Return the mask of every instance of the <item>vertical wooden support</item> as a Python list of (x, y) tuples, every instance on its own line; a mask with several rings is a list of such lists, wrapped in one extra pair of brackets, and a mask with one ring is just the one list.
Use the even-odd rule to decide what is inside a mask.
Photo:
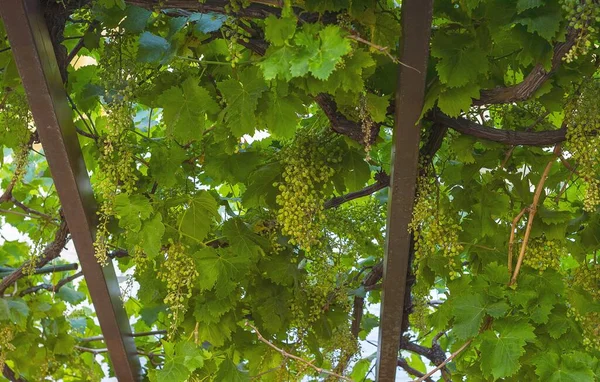
[(393, 139), (392, 165), (389, 194), (387, 232), (384, 264), (377, 372), (377, 382), (391, 382), (395, 380), (404, 309), (404, 305), (411, 239), (408, 226), (411, 221), (418, 171), (418, 162), (420, 127), (419, 118), (423, 105), (431, 29), (433, 6), (433, 0), (403, 0), (402, 5), (402, 32), (400, 61), (406, 65), (400, 65), (398, 83), (395, 101), (395, 125)]
[(114, 370), (119, 381), (140, 381), (140, 365), (128, 318), (121, 300), (119, 286), (112, 263), (104, 267), (100, 266), (95, 258), (93, 245), (96, 223), (96, 204), (72, 118), (71, 111), (39, 0), (1, 0), (0, 12), (36, 125), (37, 129), (62, 206), (65, 217), (75, 246), (102, 331)]

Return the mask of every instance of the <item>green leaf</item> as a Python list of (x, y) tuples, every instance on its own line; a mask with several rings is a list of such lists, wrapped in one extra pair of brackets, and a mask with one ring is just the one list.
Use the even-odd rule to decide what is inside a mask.
[(543, 5), (544, 5), (544, 0), (518, 0), (517, 3), (517, 13), (521, 13), (526, 10), (539, 7)]
[(178, 175), (182, 173), (182, 164), (186, 157), (186, 151), (176, 144), (174, 143), (168, 146), (162, 145), (156, 145), (151, 151), (151, 156), (149, 164), (150, 175), (154, 178), (160, 187), (171, 188), (177, 183)]
[(75, 290), (67, 286), (62, 286), (56, 295), (64, 301), (74, 305), (78, 304), (86, 299), (85, 294)]
[(384, 122), (386, 118), (387, 114), (387, 110), (389, 106), (389, 96), (380, 96), (370, 93), (366, 93), (367, 103), (367, 109), (373, 121), (379, 123)]
[(196, 23), (195, 27), (196, 31), (203, 33), (210, 33), (219, 30), (228, 16), (209, 12), (207, 13), (194, 13), (190, 16), (189, 21)]
[(239, 80), (231, 79), (218, 83), (218, 87), (222, 94), (227, 104), (225, 111), (225, 122), (229, 128), (236, 137), (240, 137), (246, 134), (253, 134), (256, 127), (256, 121), (255, 112), (258, 104), (258, 100), (267, 87), (262, 75), (258, 73), (259, 68), (251, 67), (240, 73)]
[(191, 374), (190, 370), (182, 363), (167, 359), (162, 368), (163, 369), (153, 370), (154, 377), (150, 379), (157, 382), (184, 382), (188, 379)]
[(345, 175), (344, 181), (348, 190), (351, 191), (355, 191), (363, 188), (368, 180), (370, 179), (370, 170), (369, 166), (365, 161), (362, 155), (353, 150), (348, 150), (344, 156), (342, 161), (344, 169), (344, 171), (348, 171)]
[(199, 337), (208, 342), (212, 345), (218, 347), (223, 346), (227, 340), (231, 340), (232, 333), (236, 328), (235, 316), (231, 313), (227, 313), (216, 323), (205, 323), (199, 326)]
[(217, 299), (211, 294), (204, 293), (203, 296), (210, 296), (205, 299), (200, 297), (196, 302), (196, 303), (193, 315), (196, 320), (205, 324), (214, 324), (220, 322), (222, 316), (233, 309), (235, 306), (235, 296), (229, 296), (221, 300)]
[(119, 226), (123, 228), (132, 230), (137, 233), (141, 228), (142, 220), (149, 218), (153, 211), (153, 209), (149, 201), (145, 196), (137, 194), (129, 196), (123, 193), (115, 196), (115, 210), (116, 216), (119, 220)]
[(280, 47), (272, 46), (268, 48), (262, 61), (258, 64), (261, 68), (265, 79), (268, 80), (279, 78), (286, 80), (290, 80), (293, 75), (291, 69), (291, 61), (293, 60), (294, 48), (286, 45)]
[(27, 304), (21, 299), (4, 298), (0, 298), (0, 321), (7, 321), (9, 320), (15, 324), (22, 327), (26, 326), (26, 320), (30, 310)]
[(552, 352), (544, 352), (537, 357), (534, 361), (536, 367), (535, 371), (542, 381), (563, 382), (595, 382), (594, 373), (579, 356), (572, 354), (564, 354), (560, 356)]
[(452, 140), (451, 147), (452, 152), (456, 155), (457, 160), (467, 164), (475, 163), (475, 157), (473, 156), (474, 150), (474, 144), (476, 143), (476, 139), (470, 136), (466, 135), (461, 135)]
[(201, 291), (211, 289), (215, 284), (219, 276), (219, 257), (215, 249), (207, 247), (196, 252), (194, 256), (197, 266), (199, 274), (198, 279), (198, 285)]
[(547, 6), (526, 12), (527, 17), (524, 15), (514, 22), (527, 26), (527, 32), (536, 33), (548, 41), (552, 42), (560, 27), (563, 17), (560, 7), (557, 4), (552, 6)]
[(455, 320), (454, 319), (453, 333), (460, 339), (465, 339), (476, 335), (479, 330), (485, 311), (483, 299), (481, 295), (468, 294), (457, 296), (453, 303)]
[(75, 337), (70, 335), (66, 333), (62, 333), (57, 336), (56, 341), (54, 345), (53, 352), (58, 355), (69, 355), (73, 353), (74, 347), (76, 342)]
[(164, 63), (170, 59), (171, 53), (171, 44), (164, 38), (153, 34), (149, 32), (144, 32), (140, 37), (139, 41), (138, 58), (139, 62), (152, 63)]
[(275, 205), (275, 198), (277, 194), (277, 189), (272, 185), (281, 177), (281, 166), (279, 162), (273, 162), (260, 167), (251, 174), (248, 181), (247, 188), (242, 198), (245, 205), (252, 206)]
[(157, 256), (161, 248), (161, 242), (166, 228), (162, 222), (162, 215), (158, 212), (154, 217), (144, 222), (139, 233), (139, 244), (143, 249), (145, 254), (151, 258)]
[(271, 15), (265, 19), (265, 36), (266, 40), (270, 42), (275, 46), (280, 46), (285, 44), (285, 42), (292, 38), (294, 34), (296, 29), (297, 19), (294, 17), (279, 18), (273, 15)]
[(163, 114), (167, 128), (167, 135), (173, 137), (181, 143), (186, 143), (195, 140), (201, 139), (206, 126), (207, 116), (214, 116), (220, 109), (207, 90), (198, 85), (198, 80), (192, 77), (184, 81), (181, 87), (173, 87), (164, 92), (158, 100), (163, 108)]
[(216, 380), (220, 381), (237, 382), (245, 382), (250, 380), (248, 373), (240, 370), (231, 360), (227, 358), (220, 365), (216, 376)]
[(473, 99), (478, 99), (480, 96), (480, 89), (478, 84), (469, 84), (464, 86), (444, 89), (439, 96), (438, 101), (438, 106), (441, 111), (453, 117), (457, 116), (462, 112), (467, 112), (472, 104)]
[[(487, 53), (477, 45), (472, 36), (466, 34), (462, 35), (445, 33), (437, 33), (432, 41), (431, 55), (439, 59), (436, 68), (441, 82), (445, 84), (449, 87), (462, 87), (466, 85), (476, 83), (479, 75), (484, 74), (488, 71), (488, 64)], [(461, 106), (465, 104), (464, 97), (460, 104)], [(470, 94), (475, 93), (471, 87)], [(450, 101), (445, 101), (447, 105)]]
[(524, 322), (513, 321), (502, 324), (494, 325), (494, 330), (488, 330), (480, 335), (481, 345), (481, 369), (484, 375), (491, 375), (496, 379), (507, 377), (515, 374), (520, 369), (519, 359), (525, 352), (524, 347), (526, 343), (535, 340), (534, 327)]
[(120, 25), (128, 32), (133, 34), (140, 33), (145, 30), (147, 24), (149, 19), (152, 14), (150, 10), (135, 6), (128, 6), (125, 13), (126, 17)]
[(312, 74), (315, 78), (323, 80), (327, 79), (334, 70), (336, 66), (341, 60), (343, 56), (350, 52), (351, 48), (349, 40), (344, 38), (344, 33), (340, 27), (333, 25), (329, 25), (319, 32), (319, 34), (321, 41), (321, 46), (318, 52), (309, 62), (309, 68)]
[(240, 218), (233, 218), (226, 221), (223, 225), (222, 232), (229, 242), (233, 251), (245, 257), (258, 259), (265, 252), (261, 246), (265, 246), (269, 244), (264, 238), (252, 232)]
[(487, 305), (486, 308), (486, 313), (490, 316), (494, 318), (499, 318), (505, 315), (506, 313), (510, 308), (510, 307), (506, 302), (502, 301)]
[(203, 242), (209, 231), (211, 223), (215, 220), (220, 220), (220, 216), (218, 212), (218, 205), (214, 198), (206, 191), (201, 191), (195, 196), (189, 200), (187, 208), (179, 222), (179, 229), (180, 233), (199, 242)]
[(300, 99), (294, 95), (280, 96), (275, 93), (269, 93), (268, 98), (268, 106), (263, 116), (266, 129), (275, 137), (282, 138), (291, 138), (294, 136), (300, 117), (305, 111), (304, 105)]

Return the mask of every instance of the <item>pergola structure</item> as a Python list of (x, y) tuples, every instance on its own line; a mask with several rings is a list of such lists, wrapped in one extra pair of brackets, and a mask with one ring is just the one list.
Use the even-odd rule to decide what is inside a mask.
[[(96, 204), (78, 140), (60, 70), (39, 0), (3, 0), (0, 4), (0, 12), (45, 153), (88, 287), (113, 367), (119, 381), (135, 381), (141, 378), (141, 368), (128, 317), (121, 300), (119, 287), (113, 265), (100, 266), (94, 254), (94, 236), (96, 224)], [(394, 382), (397, 366), (398, 352), (402, 328), (406, 319), (405, 308), (406, 294), (411, 292), (406, 286), (409, 269), (411, 238), (408, 229), (412, 214), (418, 166), (419, 132), (417, 124), (423, 103), (432, 14), (433, 0), (404, 0), (402, 6), (403, 29), (402, 33), (399, 83), (396, 95), (393, 167), (391, 176), (386, 249), (384, 263), (384, 275), (377, 373), (377, 381)]]

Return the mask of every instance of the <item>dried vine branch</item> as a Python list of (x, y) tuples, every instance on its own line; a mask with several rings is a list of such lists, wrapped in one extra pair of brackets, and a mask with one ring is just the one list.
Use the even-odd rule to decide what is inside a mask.
[[(529, 212), (528, 220), (522, 244), (521, 245), (519, 256), (512, 276), (508, 286), (515, 285), (523, 261), (530, 235), (533, 222), (537, 209), (540, 197), (544, 187), (545, 182), (552, 167), (555, 161), (554, 156), (547, 164), (537, 185), (532, 203), (528, 208)], [(555, 156), (560, 156), (560, 146), (557, 146), (554, 151)]]
[(474, 339), (470, 339), (462, 345), (458, 350), (453, 353), (447, 358), (433, 369), (426, 374), (416, 380), (412, 381), (415, 382), (420, 382), (425, 381), (435, 373), (445, 367), (445, 365), (457, 356), (469, 346), (473, 340)]
[(508, 267), (509, 273), (512, 273), (513, 254), (513, 250), (516, 231), (518, 222), (519, 222), (527, 210), (528, 208), (527, 207), (522, 209), (518, 215), (514, 218), (511, 225), (511, 229), (509, 242), (508, 249)]
[(312, 361), (308, 361), (302, 358), (287, 352), (285, 350), (278, 347), (271, 342), (264, 338), (257, 328), (248, 322), (244, 324), (254, 330), (256, 335), (259, 340), (278, 352), (285, 358), (293, 359), (313, 369), (319, 373), (323, 373), (328, 375), (332, 377), (335, 377), (341, 380), (352, 382), (353, 381), (349, 378), (325, 369), (315, 366)]

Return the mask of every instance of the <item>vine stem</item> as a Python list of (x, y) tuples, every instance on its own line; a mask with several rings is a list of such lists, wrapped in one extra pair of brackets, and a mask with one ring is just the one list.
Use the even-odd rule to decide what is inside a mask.
[(313, 363), (302, 358), (287, 352), (285, 350), (278, 347), (274, 344), (262, 336), (259, 330), (253, 325), (246, 321), (245, 325), (255, 331), (255, 333), (258, 339), (281, 354), (284, 358), (288, 358), (293, 359), (303, 364), (312, 368), (319, 373), (323, 373), (337, 378), (346, 381), (352, 382), (352, 379), (333, 372), (328, 370), (317, 367)]
[[(549, 173), (556, 159), (552, 158), (546, 166), (540, 180), (537, 185), (532, 203), (528, 209), (529, 213), (527, 225), (522, 244), (521, 245), (519, 256), (511, 279), (508, 285), (511, 286), (515, 284), (522, 264), (531, 232), (531, 229), (533, 224), (533, 220), (537, 212), (537, 208), (544, 185)], [(553, 151), (556, 156), (560, 156), (560, 147), (558, 144)]]
[(512, 273), (513, 253), (513, 249), (516, 230), (516, 227), (518, 223), (521, 219), (527, 210), (529, 208), (525, 207), (520, 212), (512, 221), (511, 230), (508, 249), (508, 267), (509, 273)]
[(453, 353), (441, 363), (429, 372), (421, 377), (417, 379), (412, 381), (413, 382), (422, 382), (429, 378), (430, 377), (436, 372), (440, 370), (449, 362), (457, 356), (469, 346), (473, 340), (474, 339), (469, 339), (468, 341), (463, 344), (460, 348)]

